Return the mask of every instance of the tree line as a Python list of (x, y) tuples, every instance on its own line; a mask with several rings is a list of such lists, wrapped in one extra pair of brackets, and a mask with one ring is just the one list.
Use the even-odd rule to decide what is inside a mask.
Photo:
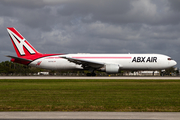
[(12, 61), (4, 61), (0, 63), (0, 73), (3, 75), (13, 74), (11, 75), (16, 74), (20, 74), (25, 75), (29, 73), (35, 73), (39, 72), (44, 71), (43, 69), (32, 67), (26, 65), (10, 62)]

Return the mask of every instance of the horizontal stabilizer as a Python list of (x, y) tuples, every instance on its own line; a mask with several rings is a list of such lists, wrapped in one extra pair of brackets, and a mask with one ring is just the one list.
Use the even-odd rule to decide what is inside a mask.
[(11, 56), (7, 55), (9, 56), (5, 56), (7, 57), (14, 58), (16, 60), (25, 61), (29, 62), (33, 61), (28, 59), (22, 58)]

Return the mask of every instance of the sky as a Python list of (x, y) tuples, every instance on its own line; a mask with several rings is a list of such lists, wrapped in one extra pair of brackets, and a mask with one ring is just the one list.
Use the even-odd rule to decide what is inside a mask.
[(9, 55), (16, 56), (16, 54), (6, 29), (8, 27), (15, 27), (25, 39), (41, 53), (113, 53), (117, 54), (126, 53), (155, 53), (167, 55), (173, 58), (179, 64), (175, 65), (180, 68), (180, 0), (0, 0), (0, 62), (2, 61), (11, 60), (4, 55)]

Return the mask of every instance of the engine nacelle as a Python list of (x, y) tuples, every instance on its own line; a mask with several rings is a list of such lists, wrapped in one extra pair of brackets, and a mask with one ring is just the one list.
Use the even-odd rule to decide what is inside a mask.
[(120, 68), (121, 67), (117, 64), (107, 64), (102, 68), (100, 68), (100, 70), (105, 72), (108, 73), (112, 74), (113, 73), (118, 73)]

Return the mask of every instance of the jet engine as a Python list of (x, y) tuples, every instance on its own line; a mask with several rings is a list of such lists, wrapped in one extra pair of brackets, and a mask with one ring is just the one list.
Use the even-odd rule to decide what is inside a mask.
[(110, 74), (113, 73), (118, 73), (119, 72), (120, 66), (117, 64), (106, 64), (104, 67), (100, 68), (100, 70)]

